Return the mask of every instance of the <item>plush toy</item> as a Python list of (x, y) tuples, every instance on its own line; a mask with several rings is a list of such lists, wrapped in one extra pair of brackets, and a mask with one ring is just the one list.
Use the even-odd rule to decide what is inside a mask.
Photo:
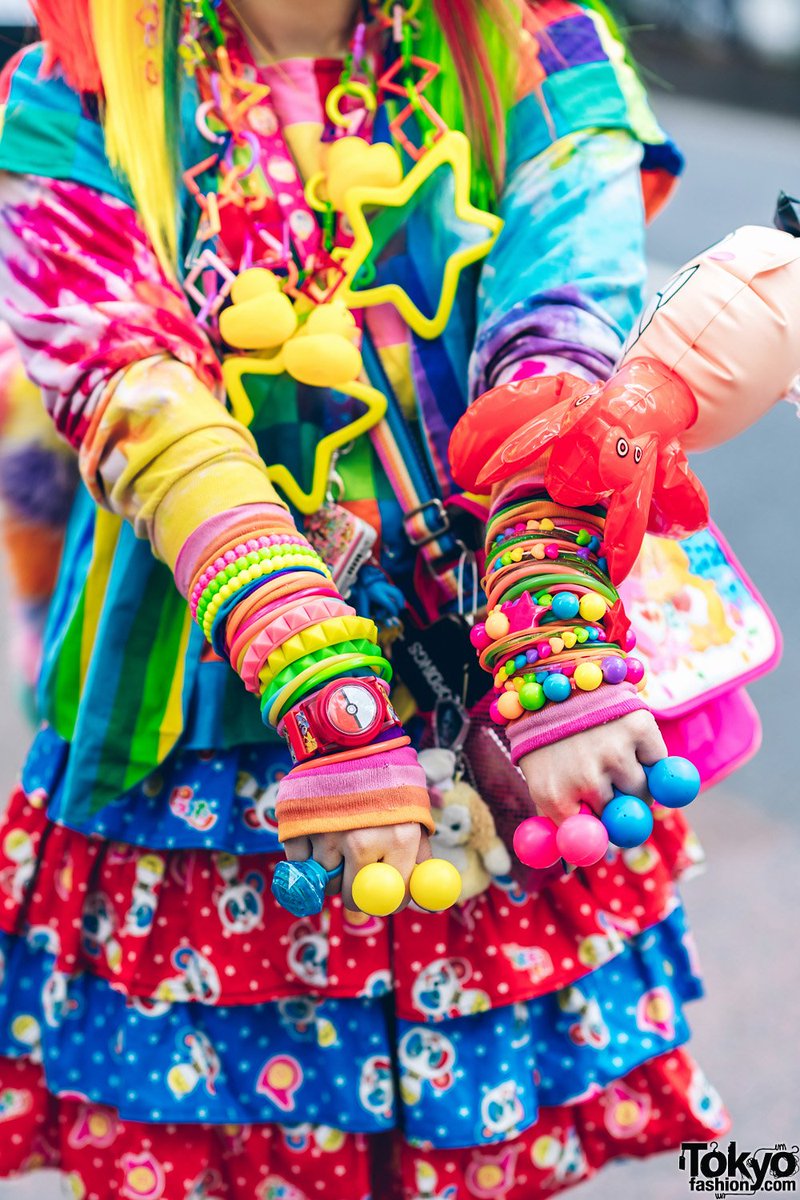
[(453, 751), (436, 748), (421, 751), (420, 760), (425, 771), (432, 800), (432, 814), (437, 828), (430, 841), (434, 856), (445, 859), (456, 867), (462, 878), (461, 901), (466, 900), (486, 890), (493, 878), (509, 876), (511, 869), (511, 861), (507, 849), (497, 833), (491, 810), (476, 791), (466, 781), (455, 778), (457, 760)]

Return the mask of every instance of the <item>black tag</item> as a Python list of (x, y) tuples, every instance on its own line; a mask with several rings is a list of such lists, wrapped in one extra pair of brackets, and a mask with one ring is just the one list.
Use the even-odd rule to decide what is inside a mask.
[(449, 702), (460, 708), (470, 709), (484, 697), (491, 687), (491, 676), (480, 667), (475, 650), (469, 640), (469, 625), (457, 615), (447, 615), (423, 630), (407, 624), (401, 637), (392, 643), (391, 654), (397, 677), (406, 685), (421, 712), (426, 713), (432, 712), (438, 703)]
[(433, 735), (435, 745), (444, 749), (448, 749), (458, 753), (466, 740), (471, 722), (469, 717), (461, 704), (448, 699), (437, 701), (433, 714)]

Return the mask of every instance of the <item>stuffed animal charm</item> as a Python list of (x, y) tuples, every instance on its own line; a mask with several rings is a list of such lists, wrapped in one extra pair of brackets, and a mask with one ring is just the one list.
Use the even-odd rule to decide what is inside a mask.
[(493, 879), (508, 876), (511, 870), (510, 856), (497, 831), (491, 810), (476, 791), (466, 781), (455, 778), (457, 759), (453, 751), (438, 748), (420, 751), (420, 761), (425, 771), (433, 803), (432, 814), (437, 828), (431, 839), (431, 846), (434, 856), (447, 860), (456, 867), (462, 878), (461, 901), (466, 900), (486, 890)]

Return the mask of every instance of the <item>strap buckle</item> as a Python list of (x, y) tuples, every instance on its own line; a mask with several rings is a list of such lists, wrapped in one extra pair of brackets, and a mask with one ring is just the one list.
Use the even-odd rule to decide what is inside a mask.
[[(438, 539), (450, 529), (450, 517), (441, 498), (435, 497), (426, 501), (417, 507), (406, 512), (403, 517), (403, 523), (405, 531), (411, 545), (417, 548), (423, 547)], [(415, 517), (427, 515), (428, 510), (432, 510), (432, 515), (437, 521), (436, 527), (421, 535), (417, 534), (410, 528), (409, 524)]]

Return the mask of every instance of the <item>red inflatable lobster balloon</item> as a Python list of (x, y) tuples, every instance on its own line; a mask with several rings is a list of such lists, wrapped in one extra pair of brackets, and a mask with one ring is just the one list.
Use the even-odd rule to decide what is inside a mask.
[(655, 359), (635, 358), (626, 363), (607, 383), (592, 385), (570, 374), (529, 378), (491, 389), (476, 401), (456, 426), (450, 442), (450, 460), (455, 480), (468, 491), (482, 491), (537, 463), (548, 450), (550, 456), (539, 464), (548, 493), (555, 502), (573, 507), (601, 503), (608, 508), (603, 545), (611, 580), (618, 584), (633, 566), (646, 530), (663, 536), (684, 537), (706, 525), (709, 505), (704, 489), (691, 470), (677, 439), (697, 418), (697, 406), (691, 391), (679, 376)]

